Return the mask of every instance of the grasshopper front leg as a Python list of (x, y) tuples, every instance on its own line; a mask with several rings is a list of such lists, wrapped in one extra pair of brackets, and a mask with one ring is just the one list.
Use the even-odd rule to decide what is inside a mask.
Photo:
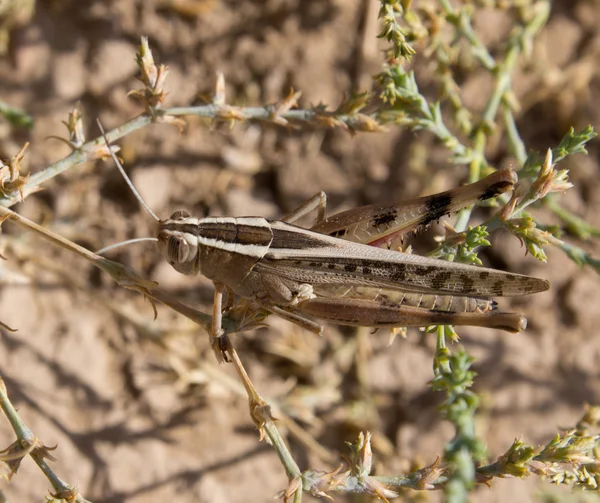
[(226, 352), (229, 345), (228, 337), (224, 332), (222, 328), (223, 296), (226, 286), (217, 282), (213, 282), (215, 290), (213, 303), (212, 322), (210, 336), (210, 345), (214, 352), (219, 363), (229, 362), (229, 360)]

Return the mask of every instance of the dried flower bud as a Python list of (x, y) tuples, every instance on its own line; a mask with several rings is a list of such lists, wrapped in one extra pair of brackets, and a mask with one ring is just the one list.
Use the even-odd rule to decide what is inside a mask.
[(136, 58), (138, 66), (140, 70), (140, 75), (138, 78), (144, 85), (144, 89), (135, 90), (128, 92), (128, 96), (134, 96), (144, 102), (148, 113), (152, 113), (153, 109), (160, 108), (168, 93), (164, 90), (166, 78), (168, 74), (168, 67), (164, 65), (157, 66), (154, 61), (152, 53), (149, 47), (147, 37), (142, 37), (141, 42)]
[(68, 116), (68, 120), (63, 122), (67, 128), (69, 133), (69, 140), (67, 142), (72, 149), (76, 149), (82, 146), (86, 141), (83, 127), (81, 103), (77, 102)]
[(218, 106), (226, 104), (226, 88), (224, 75), (221, 71), (217, 73), (217, 78), (215, 86), (215, 91), (213, 97), (212, 103)]
[(272, 109), (270, 114), (270, 118), (274, 123), (279, 125), (284, 126), (288, 125), (289, 121), (281, 116), (293, 108), (297, 106), (298, 100), (302, 94), (301, 92), (295, 92), (290, 88), (290, 92), (287, 97), (272, 106)]
[(29, 145), (29, 143), (25, 143), (19, 152), (11, 158), (7, 166), (4, 162), (0, 161), (0, 193), (3, 195), (7, 195), (18, 190), (21, 200), (25, 199), (24, 188), (29, 178), (29, 174), (22, 176), (21, 173), (21, 164), (25, 156), (25, 152)]
[(541, 167), (540, 171), (537, 178), (534, 182), (531, 187), (532, 196), (538, 199), (540, 199), (553, 192), (562, 192), (574, 186), (568, 182), (568, 170), (553, 170), (552, 154), (552, 150), (548, 149), (545, 160)]

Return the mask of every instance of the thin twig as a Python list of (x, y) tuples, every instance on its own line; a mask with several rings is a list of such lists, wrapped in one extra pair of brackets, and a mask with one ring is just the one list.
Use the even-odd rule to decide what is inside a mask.
[(0, 459), (10, 467), (11, 473), (16, 473), (22, 459), (25, 455), (30, 455), (35, 462), (39, 467), (52, 485), (56, 495), (75, 503), (89, 503), (86, 499), (81, 496), (75, 488), (58, 477), (46, 462), (45, 459), (54, 459), (48, 452), (54, 449), (45, 446), (24, 423), (9, 399), (4, 381), (0, 377), (0, 407), (10, 423), (13, 430), (17, 436), (17, 440), (11, 446), (0, 453)]

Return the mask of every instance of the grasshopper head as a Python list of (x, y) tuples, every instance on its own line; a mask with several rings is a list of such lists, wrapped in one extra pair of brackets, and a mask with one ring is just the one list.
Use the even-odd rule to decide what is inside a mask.
[(198, 241), (196, 231), (198, 224), (198, 219), (191, 217), (189, 213), (180, 210), (173, 213), (168, 219), (159, 221), (159, 229), (157, 237), (158, 241), (158, 247), (160, 252), (174, 269), (183, 274), (188, 275), (196, 275), (199, 271), (199, 264)]

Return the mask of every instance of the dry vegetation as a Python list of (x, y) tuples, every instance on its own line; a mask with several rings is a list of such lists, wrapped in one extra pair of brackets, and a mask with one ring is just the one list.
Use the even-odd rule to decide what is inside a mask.
[[(0, 488), (8, 501), (39, 501), (49, 492), (62, 501), (269, 501), (274, 494), (300, 502), (303, 490), (342, 501), (346, 492), (364, 493), (351, 501), (387, 498), (465, 500), (470, 490), (477, 501), (598, 500), (598, 428), (600, 396), (599, 283), (600, 165), (594, 131), (599, 115), (600, 4), (596, 1), (375, 1), (343, 2), (339, 0), (238, 2), (222, 0), (89, 1), (47, 0), (34, 2), (0, 2), (0, 98), (1, 218), (1, 280), (0, 403), (8, 419), (0, 434), (7, 483)], [(263, 327), (232, 335), (234, 363), (218, 365), (207, 341), (213, 285), (206, 278), (179, 276), (148, 243), (113, 251), (109, 261), (91, 252), (116, 241), (155, 234), (153, 223), (139, 205), (112, 164), (95, 122), (99, 117), (134, 183), (154, 211), (162, 218), (182, 207), (197, 215), (259, 215), (277, 219), (320, 190), (328, 192), (330, 211), (439, 192), (508, 165), (520, 172), (519, 216), (492, 233), (485, 248), (479, 230), (467, 232), (462, 241), (438, 225), (411, 242), (418, 251), (466, 261), (480, 260), (493, 267), (550, 279), (551, 291), (528, 298), (501, 301), (503, 307), (526, 312), (530, 326), (518, 335), (473, 328), (450, 329), (410, 330), (391, 344), (386, 330), (328, 328), (322, 339), (271, 315)], [(502, 206), (462, 212), (448, 220), (458, 233), (487, 220)], [(237, 329), (235, 312), (225, 319)]]

